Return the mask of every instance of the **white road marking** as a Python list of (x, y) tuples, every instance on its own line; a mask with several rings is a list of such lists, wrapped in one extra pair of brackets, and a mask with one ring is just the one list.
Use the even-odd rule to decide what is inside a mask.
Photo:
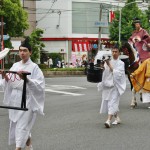
[(85, 88), (76, 86), (66, 85), (50, 85), (46, 84), (45, 92), (46, 91), (47, 92), (51, 92), (58, 93), (66, 95), (79, 96), (85, 95), (86, 94), (72, 93), (73, 92), (60, 91), (60, 90), (75, 89), (87, 89)]
[(46, 88), (49, 87), (47, 88), (58, 89), (85, 89), (87, 88), (77, 86), (65, 85), (50, 85), (46, 84)]
[(59, 91), (49, 89), (45, 89), (45, 91), (50, 92), (58, 93), (63, 94), (75, 96), (81, 96), (86, 94), (71, 93), (72, 92)]
[[(75, 93), (63, 91), (58, 91), (60, 90), (75, 89), (87, 89), (85, 88), (76, 86), (66, 85), (50, 85), (46, 84), (46, 86), (45, 91), (48, 92), (58, 93), (66, 95), (79, 96), (86, 95), (84, 94)], [(4, 92), (2, 91), (0, 91), (0, 92)]]

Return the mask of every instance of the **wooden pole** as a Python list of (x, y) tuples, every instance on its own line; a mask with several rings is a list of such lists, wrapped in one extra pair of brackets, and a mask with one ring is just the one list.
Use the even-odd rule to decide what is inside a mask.
[[(3, 16), (1, 16), (1, 52), (3, 50), (4, 46), (3, 33), (3, 29), (4, 25)], [(4, 59), (2, 59), (1, 62), (1, 67), (4, 71)]]
[[(98, 51), (101, 50), (101, 32), (102, 28), (100, 26), (99, 28), (98, 41)], [(100, 2), (100, 8), (99, 21), (101, 21), (102, 17), (102, 4)]]
[[(3, 49), (3, 44), (4, 46), (3, 37), (3, 27), (4, 25), (3, 16), (1, 16), (1, 42), (0, 40), (1, 44), (1, 52)], [(1, 69), (4, 69), (4, 61), (2, 59), (1, 64)], [(1, 2), (1, 10), (3, 7), (3, 0)]]

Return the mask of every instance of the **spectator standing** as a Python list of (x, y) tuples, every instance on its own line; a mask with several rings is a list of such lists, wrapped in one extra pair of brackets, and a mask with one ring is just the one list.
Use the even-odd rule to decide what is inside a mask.
[(48, 62), (48, 67), (51, 68), (53, 67), (53, 61), (51, 57), (49, 58), (48, 56), (47, 64)]

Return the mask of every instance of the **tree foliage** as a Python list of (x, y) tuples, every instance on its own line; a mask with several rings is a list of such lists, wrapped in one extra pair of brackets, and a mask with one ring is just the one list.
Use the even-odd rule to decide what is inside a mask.
[(16, 37), (23, 36), (24, 32), (24, 30), (28, 29), (29, 26), (27, 22), (28, 17), (27, 12), (23, 9), (21, 5), (20, 0), (0, 0), (1, 4), (0, 2), (0, 16), (3, 16), (5, 24), (4, 28), (4, 32), (5, 34), (9, 34), (10, 37)]
[[(148, 29), (149, 26), (147, 17), (146, 13), (142, 12), (138, 7), (137, 2), (136, 4), (135, 0), (127, 0), (127, 1), (124, 7), (122, 8), (120, 8), (122, 13), (120, 14), (122, 14), (121, 23), (121, 41), (127, 41), (128, 39), (131, 35), (134, 29), (133, 23), (133, 19), (137, 17), (138, 19), (139, 17), (142, 23), (142, 27), (145, 29)], [(116, 10), (118, 11), (115, 11), (115, 18), (110, 26), (110, 39), (113, 41), (118, 41), (119, 37), (119, 22), (120, 10)]]
[(9, 39), (4, 41), (4, 44), (5, 48), (13, 48), (10, 38)]
[(37, 29), (34, 30), (31, 34), (29, 38), (30, 38), (30, 43), (32, 48), (32, 52), (31, 59), (35, 62), (37, 63), (38, 61), (39, 58), (40, 60), (40, 52), (45, 46), (41, 41), (40, 39), (42, 38), (42, 34), (44, 33), (43, 30), (37, 28)]

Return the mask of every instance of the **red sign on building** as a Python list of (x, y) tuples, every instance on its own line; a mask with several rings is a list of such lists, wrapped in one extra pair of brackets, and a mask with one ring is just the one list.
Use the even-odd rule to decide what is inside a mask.
[(86, 41), (82, 40), (73, 40), (72, 43), (72, 51), (75, 52), (81, 52), (88, 51), (92, 48), (90, 48), (90, 44), (89, 41), (84, 40)]
[(115, 17), (115, 15), (114, 11), (110, 11), (109, 14), (109, 22), (112, 22)]

